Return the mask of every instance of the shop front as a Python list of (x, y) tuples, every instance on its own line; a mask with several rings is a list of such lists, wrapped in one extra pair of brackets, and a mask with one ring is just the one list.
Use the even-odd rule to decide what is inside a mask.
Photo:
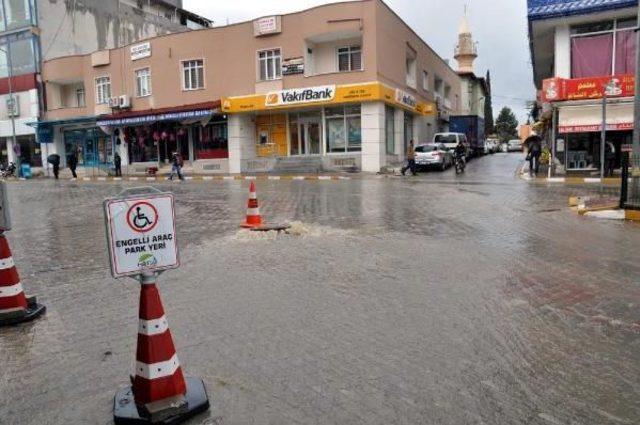
[[(614, 168), (619, 168), (621, 163), (621, 145), (631, 143), (634, 118), (633, 105), (633, 98), (635, 87), (635, 77), (631, 75), (616, 75), (610, 76), (569, 79), (555, 78), (548, 79), (543, 82), (542, 98), (544, 102), (549, 104), (556, 115), (555, 139), (553, 144), (554, 156), (567, 172), (582, 173), (594, 173), (601, 169), (602, 164), (609, 159), (613, 160)], [(605, 122), (605, 150), (601, 149), (603, 121)]]
[(120, 151), (124, 171), (131, 174), (142, 173), (153, 173), (164, 167), (169, 168), (174, 153), (179, 153), (185, 162), (185, 166), (196, 172), (225, 172), (227, 168), (228, 156), (227, 116), (218, 113), (219, 101), (206, 104), (194, 105), (170, 109), (128, 112), (113, 115), (100, 119), (97, 124), (113, 135), (116, 144), (121, 146)]
[(385, 126), (389, 109), (391, 109), (391, 123), (396, 124), (395, 111), (401, 114), (401, 130), (407, 143), (417, 132), (426, 132), (427, 124), (423, 122), (424, 131), (416, 129), (427, 116), (435, 112), (434, 105), (417, 101), (412, 95), (377, 82), (363, 84), (339, 86), (334, 85), (284, 90), (263, 95), (227, 98), (223, 100), (222, 111), (230, 114), (231, 120), (241, 120), (238, 129), (255, 122), (255, 134), (239, 134), (232, 139), (239, 144), (237, 151), (241, 154), (239, 170), (251, 172), (271, 172), (278, 163), (292, 161), (309, 164), (314, 167), (320, 165), (325, 169), (359, 168), (368, 171), (379, 171), (387, 162), (386, 153), (395, 158), (395, 130), (391, 129), (391, 149), (386, 148), (389, 143)]

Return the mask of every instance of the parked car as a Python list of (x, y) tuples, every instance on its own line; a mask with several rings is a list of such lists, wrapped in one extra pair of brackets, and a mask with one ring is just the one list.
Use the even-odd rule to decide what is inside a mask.
[(426, 168), (431, 167), (443, 171), (445, 170), (453, 164), (453, 153), (442, 144), (432, 144), (425, 144), (419, 145), (415, 148), (416, 158), (416, 166), (420, 168)]
[(499, 151), (500, 151), (500, 143), (498, 139), (487, 139), (485, 143), (485, 153), (495, 153)]
[(471, 150), (466, 135), (462, 133), (455, 133), (449, 132), (447, 133), (437, 133), (434, 135), (432, 143), (435, 144), (441, 144), (448, 149), (453, 152), (460, 142), (466, 147), (466, 155), (468, 159), (471, 155)]
[(507, 148), (508, 152), (512, 152), (517, 151), (521, 152), (522, 150), (522, 144), (521, 140), (517, 139), (513, 139), (508, 141)]

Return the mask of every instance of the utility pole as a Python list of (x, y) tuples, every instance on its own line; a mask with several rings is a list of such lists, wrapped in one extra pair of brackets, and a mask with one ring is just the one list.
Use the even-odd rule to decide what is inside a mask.
[(608, 83), (604, 89), (602, 101), (602, 127), (601, 131), (600, 152), (600, 175), (601, 183), (604, 184), (605, 170), (605, 155), (606, 133), (606, 125), (607, 127), (606, 118), (606, 114), (608, 87)]

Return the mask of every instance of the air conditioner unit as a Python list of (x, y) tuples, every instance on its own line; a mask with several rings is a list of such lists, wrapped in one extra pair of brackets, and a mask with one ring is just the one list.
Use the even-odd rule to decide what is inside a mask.
[(113, 109), (119, 108), (120, 106), (120, 98), (118, 97), (111, 97), (113, 98), (109, 98), (108, 103), (109, 107)]
[(127, 109), (131, 108), (131, 101), (130, 96), (126, 95), (123, 95), (119, 97), (119, 108), (123, 109)]
[(7, 114), (10, 117), (16, 117), (20, 116), (20, 108), (19, 99), (14, 95), (15, 96), (10, 96), (6, 98), (6, 102)]

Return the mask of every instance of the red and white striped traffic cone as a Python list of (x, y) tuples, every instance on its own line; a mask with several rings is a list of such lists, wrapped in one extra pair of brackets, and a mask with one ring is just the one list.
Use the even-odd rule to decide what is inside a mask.
[(262, 226), (263, 222), (260, 213), (256, 190), (255, 183), (252, 181), (250, 185), (248, 205), (247, 208), (246, 221), (240, 225), (245, 228), (256, 228)]
[(202, 380), (195, 378), (185, 378), (177, 356), (174, 344), (156, 284), (156, 273), (142, 274), (141, 285), (135, 376), (132, 380), (132, 386), (118, 392), (114, 400), (114, 419), (116, 424), (165, 423), (179, 423), (209, 408), (209, 400)]
[(150, 282), (143, 283), (141, 287), (139, 313), (139, 327), (138, 332), (135, 377), (133, 383), (133, 391), (136, 403), (143, 405), (172, 397), (186, 394), (186, 385), (173, 342), (158, 290), (154, 279)]
[(27, 297), (24, 292), (19, 276), (18, 272), (13, 260), (8, 242), (3, 233), (0, 233), (0, 326), (15, 324), (32, 320), (42, 314), (46, 309), (44, 306), (37, 304), (35, 297)]

